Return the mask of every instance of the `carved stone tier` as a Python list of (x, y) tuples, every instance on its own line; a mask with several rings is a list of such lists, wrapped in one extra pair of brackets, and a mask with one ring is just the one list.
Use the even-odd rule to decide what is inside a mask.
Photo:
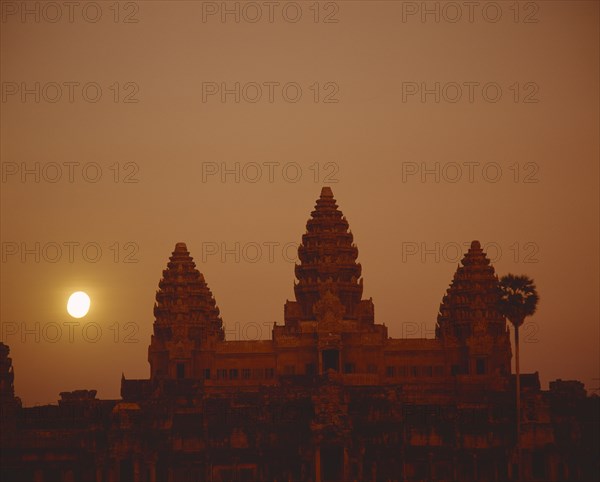
[(498, 310), (497, 305), (499, 297), (499, 282), (494, 269), (478, 241), (473, 241), (468, 251), (462, 260), (446, 293), (441, 303), (437, 320), (436, 337), (449, 337), (466, 338), (474, 335), (476, 330), (480, 336), (483, 329), (494, 335), (499, 335), (505, 330), (506, 322)]
[(200, 349), (211, 346), (225, 339), (223, 325), (215, 300), (205, 281), (204, 276), (198, 271), (185, 243), (177, 243), (159, 285), (159, 289), (156, 294), (154, 331), (148, 351), (148, 356), (151, 366), (152, 377), (185, 378), (198, 375), (198, 368), (193, 360)]
[(346, 219), (336, 204), (331, 188), (324, 187), (308, 222), (298, 252), (300, 263), (295, 266), (295, 274), (299, 282), (293, 286), (298, 306), (291, 302), (286, 305), (286, 320), (292, 323), (300, 319), (307, 320), (316, 320), (316, 315), (313, 308), (324, 293), (329, 291), (338, 297), (344, 308), (345, 319), (356, 319), (360, 314), (364, 318), (368, 318), (369, 308), (358, 309), (361, 299), (363, 287), (361, 275), (361, 265), (357, 263), (358, 249), (353, 243), (353, 237)]
[(219, 315), (219, 311), (212, 293), (208, 287), (203, 276), (198, 270), (184, 243), (177, 243), (163, 276), (159, 283), (159, 289), (156, 294), (156, 302), (154, 308), (154, 314), (156, 318), (154, 327), (155, 335), (167, 338), (184, 339), (200, 339), (201, 332), (200, 327), (206, 331), (202, 334), (216, 336), (220, 339), (224, 339), (222, 321)]

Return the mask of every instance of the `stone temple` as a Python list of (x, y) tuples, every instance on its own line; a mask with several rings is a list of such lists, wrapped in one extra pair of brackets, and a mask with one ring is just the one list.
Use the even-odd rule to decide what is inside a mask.
[[(24, 408), (14, 393), (12, 364), (7, 345), (0, 344), (1, 463), (0, 481), (122, 482), (277, 481), (414, 481), (599, 480), (599, 397), (588, 397), (581, 382), (558, 380), (542, 391), (537, 373), (521, 375), (522, 397), (520, 447), (517, 451), (515, 377), (511, 372), (511, 346), (507, 322), (497, 310), (498, 278), (479, 242), (473, 240), (440, 303), (434, 339), (392, 339), (383, 324), (376, 324), (373, 300), (362, 298), (363, 283), (356, 245), (330, 188), (324, 187), (306, 226), (295, 267), (294, 301), (285, 302), (284, 323), (273, 325), (271, 340), (227, 341), (215, 299), (184, 243), (177, 243), (160, 280), (155, 302), (153, 332), (148, 351), (150, 377), (142, 380), (121, 379), (121, 400), (98, 400), (93, 389), (62, 393), (57, 405)], [(521, 476), (517, 472), (518, 451), (522, 460)]]

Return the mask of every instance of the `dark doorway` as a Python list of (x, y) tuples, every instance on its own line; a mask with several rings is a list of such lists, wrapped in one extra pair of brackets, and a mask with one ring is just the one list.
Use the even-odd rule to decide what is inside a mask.
[(120, 479), (119, 477), (120, 482), (133, 482), (134, 476), (133, 463), (131, 459), (125, 459), (120, 461)]
[(478, 375), (482, 375), (486, 373), (486, 366), (485, 359), (483, 358), (479, 358), (477, 359), (476, 360), (476, 374)]
[(185, 376), (185, 367), (184, 363), (177, 363), (176, 370), (177, 368), (177, 379), (183, 379)]
[(343, 447), (321, 447), (321, 478), (323, 482), (338, 482), (344, 480), (343, 467)]
[(335, 371), (339, 371), (339, 351), (334, 349), (331, 349), (322, 351), (323, 367), (323, 372), (325, 372), (329, 369), (333, 369)]

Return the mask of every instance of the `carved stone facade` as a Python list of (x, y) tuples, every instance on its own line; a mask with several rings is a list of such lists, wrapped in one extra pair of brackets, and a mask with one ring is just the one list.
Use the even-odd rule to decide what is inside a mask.
[[(0, 379), (2, 410), (2, 438), (2, 481), (188, 482), (207, 481), (327, 481), (516, 480), (515, 379), (511, 372), (511, 346), (506, 321), (497, 311), (498, 279), (478, 241), (473, 241), (440, 305), (435, 339), (390, 339), (385, 325), (375, 323), (373, 301), (362, 299), (363, 284), (357, 250), (347, 221), (337, 206), (330, 188), (324, 187), (307, 224), (296, 267), (295, 301), (285, 302), (283, 325), (274, 325), (270, 341), (226, 341), (216, 301), (183, 242), (176, 245), (156, 293), (154, 330), (149, 347), (150, 379), (121, 381), (121, 400), (97, 400), (94, 390), (62, 393), (58, 405), (23, 409), (14, 395), (8, 346), (0, 345)], [(522, 375), (522, 432), (520, 436), (525, 480), (598, 480), (598, 397), (587, 397), (579, 382), (552, 382), (550, 391), (541, 390), (537, 373)]]

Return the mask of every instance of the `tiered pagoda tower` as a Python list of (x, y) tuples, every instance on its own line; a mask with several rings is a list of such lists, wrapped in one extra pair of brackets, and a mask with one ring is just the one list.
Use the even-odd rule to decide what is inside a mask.
[(9, 355), (10, 350), (8, 346), (0, 342), (0, 401), (10, 400), (14, 399), (14, 374), (12, 365), (12, 361)]
[(465, 346), (464, 356), (455, 370), (459, 374), (509, 373), (511, 354), (509, 335), (505, 319), (498, 310), (498, 301), (500, 296), (499, 282), (494, 269), (478, 241), (473, 241), (456, 272), (450, 286), (442, 300), (437, 319), (436, 338), (441, 339), (448, 345), (460, 344)]
[(15, 428), (16, 420), (16, 412), (22, 406), (19, 398), (15, 397), (14, 386), (14, 373), (12, 364), (12, 360), (9, 356), (10, 350), (8, 346), (0, 341), (0, 425), (2, 429), (0, 432), (0, 441), (4, 441), (11, 431)]
[(152, 378), (197, 378), (201, 376), (200, 351), (210, 350), (217, 342), (225, 340), (223, 326), (215, 300), (205, 281), (204, 276), (198, 271), (185, 243), (177, 243), (159, 285), (159, 289), (156, 294), (154, 331), (149, 348), (149, 358)]
[(293, 324), (299, 321), (309, 321), (318, 319), (319, 307), (318, 302), (324, 297), (330, 300), (337, 298), (341, 302), (340, 316), (348, 320), (358, 320), (373, 324), (373, 306), (371, 300), (362, 300), (363, 282), (361, 275), (361, 265), (357, 262), (358, 250), (353, 241), (353, 236), (346, 219), (338, 208), (330, 187), (323, 187), (319, 198), (308, 222), (298, 252), (300, 263), (295, 266), (295, 274), (298, 281), (294, 286), (296, 301), (287, 301), (285, 308), (285, 316), (286, 324)]

